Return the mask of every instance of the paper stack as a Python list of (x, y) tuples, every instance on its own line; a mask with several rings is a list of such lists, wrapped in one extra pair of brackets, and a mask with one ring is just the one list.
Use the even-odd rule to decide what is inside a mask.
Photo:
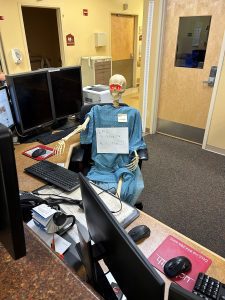
[(57, 226), (55, 224), (52, 220), (53, 216), (57, 211), (54, 209), (45, 204), (42, 204), (32, 209), (32, 217), (35, 224), (37, 226), (41, 229), (48, 233), (52, 233), (57, 232), (60, 228)]

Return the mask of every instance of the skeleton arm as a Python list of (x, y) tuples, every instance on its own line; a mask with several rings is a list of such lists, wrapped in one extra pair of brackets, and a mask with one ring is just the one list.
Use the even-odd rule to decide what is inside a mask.
[(86, 128), (90, 120), (90, 117), (88, 116), (83, 124), (79, 125), (75, 130), (65, 137), (59, 141), (54, 149), (54, 154), (58, 155), (62, 155), (64, 153), (65, 147), (65, 143), (68, 139), (74, 135), (83, 131), (87, 129)]
[(135, 171), (138, 165), (139, 161), (139, 157), (137, 152), (136, 150), (134, 151), (135, 155), (133, 159), (132, 159), (130, 163), (125, 166), (131, 171)]

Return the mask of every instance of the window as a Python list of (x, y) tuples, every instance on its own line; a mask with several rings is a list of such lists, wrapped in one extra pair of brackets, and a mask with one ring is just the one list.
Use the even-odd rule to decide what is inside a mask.
[(193, 17), (180, 17), (178, 34), (176, 52), (175, 65), (176, 67), (197, 68), (203, 68), (204, 64), (205, 57), (208, 39), (209, 32), (210, 28), (211, 16), (197, 16)]

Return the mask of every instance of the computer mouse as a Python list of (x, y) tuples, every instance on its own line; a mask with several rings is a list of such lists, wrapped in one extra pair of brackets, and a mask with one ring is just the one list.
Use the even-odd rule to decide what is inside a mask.
[(133, 240), (133, 241), (137, 243), (139, 241), (144, 238), (145, 238), (149, 237), (151, 232), (149, 228), (145, 225), (138, 225), (136, 226), (129, 231), (128, 234)]
[(40, 148), (36, 149), (34, 152), (33, 150), (32, 157), (35, 158), (36, 158), (40, 156), (45, 154), (46, 152), (46, 150), (42, 148)]
[(176, 276), (182, 273), (187, 272), (190, 270), (191, 270), (192, 265), (190, 260), (187, 257), (183, 256), (179, 256), (171, 259), (164, 265), (164, 272), (167, 277), (171, 278)]

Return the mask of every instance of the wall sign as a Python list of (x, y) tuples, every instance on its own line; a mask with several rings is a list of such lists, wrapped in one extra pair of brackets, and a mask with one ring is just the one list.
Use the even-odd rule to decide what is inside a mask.
[(88, 16), (88, 9), (83, 9), (83, 14), (84, 16)]
[(67, 36), (66, 34), (66, 40), (67, 46), (74, 46), (75, 44), (74, 36), (72, 34), (68, 34)]

